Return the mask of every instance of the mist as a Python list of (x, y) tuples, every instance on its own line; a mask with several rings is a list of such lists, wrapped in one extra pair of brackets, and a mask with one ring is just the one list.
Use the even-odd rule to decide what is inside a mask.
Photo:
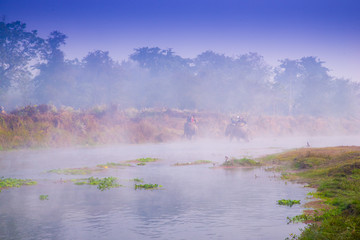
[[(325, 62), (314, 56), (305, 56), (300, 59), (280, 59), (278, 67), (269, 65), (259, 53), (242, 53), (231, 57), (210, 50), (200, 53), (194, 58), (184, 58), (176, 54), (174, 50), (155, 47), (141, 47), (134, 50), (127, 60), (118, 62), (111, 58), (109, 51), (97, 50), (91, 51), (82, 59), (66, 59), (61, 49), (66, 43), (67, 36), (57, 31), (52, 32), (47, 39), (40, 38), (37, 34), (26, 29), (26, 24), (20, 22), (6, 23), (1, 21), (2, 28), (7, 30), (6, 41), (1, 46), (2, 50), (0, 70), (0, 95), (1, 103), (8, 111), (27, 105), (51, 104), (57, 107), (68, 106), (77, 109), (88, 109), (95, 106), (112, 105), (122, 109), (131, 108), (171, 108), (230, 113), (238, 113), (292, 116), (358, 116), (359, 88), (358, 79), (341, 79), (331, 76)], [(16, 37), (15, 33), (28, 33), (29, 37)], [(20, 50), (11, 47), (15, 45), (24, 48), (20, 55)]]

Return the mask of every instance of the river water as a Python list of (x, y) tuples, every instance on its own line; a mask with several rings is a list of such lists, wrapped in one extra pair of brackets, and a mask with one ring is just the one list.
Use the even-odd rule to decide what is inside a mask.
[[(291, 233), (299, 234), (304, 224), (287, 224), (287, 217), (292, 217), (302, 213), (303, 207), (297, 204), (292, 207), (276, 205), (278, 199), (300, 199), (302, 204), (308, 201), (307, 193), (315, 190), (300, 185), (280, 180), (278, 174), (259, 168), (222, 169), (217, 166), (223, 162), (225, 156), (240, 158), (245, 157), (253, 158), (294, 148), (304, 147), (309, 138), (287, 139), (255, 139), (249, 143), (208, 140), (172, 143), (111, 146), (37, 150), (25, 150), (0, 152), (0, 176), (36, 180), (38, 184), (19, 188), (3, 189), (0, 193), (0, 239), (284, 239)], [(143, 157), (159, 158), (159, 161), (140, 166), (133, 163), (131, 167), (110, 168), (87, 175), (64, 175), (47, 172), (53, 169), (91, 167), (109, 162), (118, 163)], [(115, 176), (123, 187), (100, 191), (95, 186), (85, 185), (75, 185), (70, 179), (86, 178), (91, 176), (98, 177)], [(310, 138), (313, 147), (345, 145), (360, 145), (359, 138), (339, 137), (337, 138)], [(135, 190), (133, 178), (142, 178), (144, 183), (161, 184), (161, 188), (157, 190)], [(175, 163), (193, 162), (197, 160), (210, 160), (216, 162), (216, 167), (212, 164), (179, 166), (174, 166)], [(48, 195), (48, 200), (40, 200), (39, 195)]]

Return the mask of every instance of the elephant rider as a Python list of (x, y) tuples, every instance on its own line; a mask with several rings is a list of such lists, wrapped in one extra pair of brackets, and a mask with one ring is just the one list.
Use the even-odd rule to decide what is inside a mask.
[(239, 116), (238, 116), (234, 119), (233, 117), (231, 120), (233, 125), (235, 125), (235, 126), (239, 124), (241, 126), (246, 125), (247, 121), (246, 123), (245, 119)]
[(196, 124), (197, 122), (197, 121), (194, 115), (192, 115), (188, 117), (187, 120), (188, 123)]

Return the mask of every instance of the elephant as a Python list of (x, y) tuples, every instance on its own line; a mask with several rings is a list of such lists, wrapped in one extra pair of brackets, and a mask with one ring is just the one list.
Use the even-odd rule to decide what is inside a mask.
[(247, 126), (246, 124), (236, 124), (232, 123), (228, 125), (225, 131), (225, 136), (229, 137), (230, 138), (230, 142), (234, 137), (237, 140), (241, 140), (241, 139), (247, 142), (249, 142), (249, 136)]
[(191, 122), (186, 122), (184, 125), (184, 135), (187, 139), (191, 140), (193, 136), (197, 133), (198, 129), (197, 125), (195, 124), (197, 123)]

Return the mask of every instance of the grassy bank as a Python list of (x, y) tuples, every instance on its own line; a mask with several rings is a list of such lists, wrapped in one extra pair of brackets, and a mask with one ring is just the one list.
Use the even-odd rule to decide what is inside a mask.
[(302, 232), (300, 236), (293, 237), (296, 239), (360, 239), (360, 147), (353, 147), (310, 148), (299, 149), (280, 154), (272, 155), (261, 159), (262, 163), (271, 166), (270, 170), (281, 171), (284, 179), (306, 183), (311, 187), (315, 187), (317, 191), (313, 196), (322, 199), (308, 204), (308, 206), (316, 209), (313, 211), (305, 211), (303, 215), (295, 217), (294, 219), (305, 221), (310, 224)]

